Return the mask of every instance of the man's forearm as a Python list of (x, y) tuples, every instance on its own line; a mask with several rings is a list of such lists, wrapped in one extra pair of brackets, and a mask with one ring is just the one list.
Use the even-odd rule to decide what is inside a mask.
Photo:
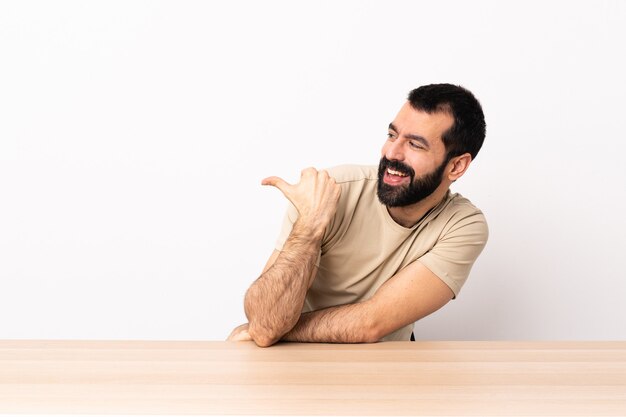
[(312, 282), (312, 275), (319, 252), (321, 239), (321, 233), (311, 230), (308, 226), (296, 221), (290, 235), (281, 252), (272, 266), (259, 277), (247, 291), (244, 301), (245, 312), (250, 324), (249, 333), (256, 343), (263, 346), (269, 346), (278, 340), (295, 325), (300, 316), (306, 294)]
[(296, 325), (281, 338), (285, 341), (298, 342), (339, 343), (366, 343), (378, 341), (382, 336), (378, 334), (377, 326), (373, 318), (375, 316), (366, 302), (332, 307), (302, 314)]

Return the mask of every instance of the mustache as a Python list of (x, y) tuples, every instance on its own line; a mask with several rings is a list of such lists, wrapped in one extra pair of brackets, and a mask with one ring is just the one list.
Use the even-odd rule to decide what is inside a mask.
[(413, 179), (415, 175), (415, 171), (409, 166), (399, 161), (395, 160), (390, 160), (383, 156), (381, 159), (379, 166), (379, 171), (384, 171), (388, 168), (402, 173), (408, 175)]

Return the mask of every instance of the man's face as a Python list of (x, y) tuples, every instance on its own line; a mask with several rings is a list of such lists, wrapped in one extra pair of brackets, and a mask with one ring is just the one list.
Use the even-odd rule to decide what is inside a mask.
[(453, 125), (454, 121), (452, 116), (443, 112), (430, 114), (413, 109), (407, 101), (389, 127), (388, 138), (382, 150), (382, 157), (379, 165), (378, 178), (378, 197), (381, 203), (389, 207), (400, 207), (415, 204), (432, 194), (442, 184), (448, 160), (442, 138), (443, 133)]

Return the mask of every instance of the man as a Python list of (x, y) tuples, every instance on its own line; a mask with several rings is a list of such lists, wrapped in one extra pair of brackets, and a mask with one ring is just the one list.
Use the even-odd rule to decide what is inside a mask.
[(267, 347), (279, 341), (352, 343), (410, 339), (414, 322), (439, 309), (458, 294), (474, 262), (486, 244), (488, 231), (484, 215), (465, 198), (449, 191), (450, 185), (464, 174), (482, 146), (486, 127), (481, 105), (468, 90), (448, 83), (420, 87), (410, 92), (408, 99), (390, 125), (379, 167), (343, 166), (324, 171), (305, 169), (298, 184), (292, 185), (277, 177), (265, 178), (261, 184), (277, 187), (292, 202), (276, 247), (261, 275), (249, 288), (244, 299), (245, 314), (250, 322), (235, 328), (227, 340), (253, 340), (258, 346)]

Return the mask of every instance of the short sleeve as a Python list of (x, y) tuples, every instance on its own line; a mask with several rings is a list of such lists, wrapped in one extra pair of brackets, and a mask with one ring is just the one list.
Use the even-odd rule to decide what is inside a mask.
[(488, 235), (488, 228), (485, 217), (481, 212), (477, 212), (464, 216), (459, 219), (451, 219), (450, 226), (445, 229), (440, 238), (432, 249), (421, 257), (418, 260), (450, 287), (454, 294), (454, 299), (458, 295), (469, 274), (474, 263), (487, 243)]

